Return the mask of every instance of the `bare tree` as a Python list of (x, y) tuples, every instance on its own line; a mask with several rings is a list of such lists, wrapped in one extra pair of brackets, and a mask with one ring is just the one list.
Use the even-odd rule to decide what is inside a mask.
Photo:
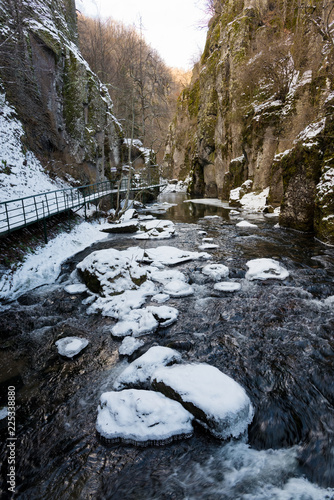
[(91, 19), (80, 16), (79, 25), (81, 51), (92, 68), (107, 86), (114, 104), (115, 114), (122, 123), (126, 136), (130, 137), (134, 126), (134, 137), (140, 139), (148, 148), (153, 144), (162, 144), (166, 136), (168, 127), (174, 111), (177, 97), (175, 89), (179, 84), (174, 82), (171, 72), (166, 66), (157, 52), (148, 45), (144, 38), (142, 25), (139, 31), (132, 26), (128, 28), (122, 24), (109, 19), (103, 22), (99, 19)]

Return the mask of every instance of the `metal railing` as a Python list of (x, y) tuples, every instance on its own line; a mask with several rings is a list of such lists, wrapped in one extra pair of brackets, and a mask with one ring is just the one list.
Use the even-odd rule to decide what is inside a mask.
[[(16, 230), (21, 229), (36, 222), (43, 221), (55, 215), (68, 211), (82, 207), (86, 207), (86, 203), (91, 203), (108, 195), (113, 195), (118, 192), (123, 193), (128, 190), (128, 181), (127, 177), (123, 177), (120, 184), (113, 181), (106, 181), (74, 188), (62, 189), (43, 193), (0, 203), (0, 236), (6, 235)], [(160, 183), (148, 185), (147, 182), (136, 182), (131, 184), (130, 191), (137, 191), (146, 188), (157, 188), (164, 184)]]

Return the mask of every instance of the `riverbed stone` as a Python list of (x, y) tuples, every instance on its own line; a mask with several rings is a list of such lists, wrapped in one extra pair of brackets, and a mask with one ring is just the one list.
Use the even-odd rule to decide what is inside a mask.
[(77, 269), (88, 287), (92, 292), (97, 293), (104, 297), (114, 295), (122, 294), (126, 290), (134, 290), (147, 280), (146, 270), (139, 265), (136, 261), (135, 255), (133, 256), (126, 251), (119, 251), (115, 249), (108, 249), (94, 252), (86, 257), (84, 260), (77, 265)]
[(137, 232), (139, 228), (138, 223), (138, 221), (132, 220), (123, 222), (115, 223), (114, 223), (109, 226), (102, 229), (101, 230), (102, 232), (114, 234), (121, 233), (119, 234), (126, 233), (133, 233)]
[(214, 367), (206, 364), (185, 364), (159, 368), (152, 374), (152, 386), (170, 398), (180, 402), (187, 410), (193, 414), (197, 422), (219, 439), (236, 438), (245, 433), (253, 418), (254, 412), (251, 402), (245, 391), (237, 382)]
[(163, 445), (177, 439), (190, 437), (193, 432), (192, 421), (194, 417), (177, 402), (169, 399), (158, 392), (133, 389), (129, 389), (119, 392), (106, 392), (101, 395), (96, 426), (97, 431), (101, 437), (109, 442), (121, 442), (146, 446), (153, 444)]
[(113, 385), (114, 389), (119, 390), (132, 387), (141, 388), (151, 388), (150, 379), (157, 368), (181, 362), (181, 355), (175, 350), (167, 347), (159, 346), (154, 346), (134, 361), (118, 376)]

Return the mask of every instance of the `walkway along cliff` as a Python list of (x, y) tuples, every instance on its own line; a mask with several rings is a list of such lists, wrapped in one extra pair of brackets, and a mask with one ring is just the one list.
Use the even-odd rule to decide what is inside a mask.
[(191, 179), (190, 191), (192, 195), (228, 198), (230, 190), (240, 186), (248, 179), (252, 180), (254, 192), (270, 187), (268, 203), (281, 206), (280, 225), (287, 227), (313, 233), (324, 242), (334, 245), (334, 122), (333, 117), (334, 95), (334, 50), (333, 27), (334, 3), (326, 0), (308, 2), (278, 0), (217, 0), (214, 4), (215, 13), (210, 22), (206, 46), (200, 61), (194, 68), (191, 85), (182, 92), (178, 104), (178, 111), (170, 127), (165, 157), (165, 165), (174, 177), (183, 179), (190, 175)]

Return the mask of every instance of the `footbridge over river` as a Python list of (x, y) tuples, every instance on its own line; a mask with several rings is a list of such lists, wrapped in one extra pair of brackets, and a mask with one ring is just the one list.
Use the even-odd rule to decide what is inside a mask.
[[(62, 189), (36, 194), (22, 198), (0, 202), (0, 237), (5, 236), (15, 231), (26, 227), (37, 222), (43, 222), (45, 227), (46, 219), (65, 212), (84, 208), (86, 213), (86, 208), (88, 204), (96, 202), (107, 196), (113, 197), (127, 193), (128, 189), (132, 193), (147, 190), (158, 189), (167, 183), (160, 181), (154, 184), (140, 181), (132, 182), (128, 187), (128, 177), (123, 177), (121, 182), (111, 181), (105, 181), (73, 188)], [(45, 239), (47, 239), (45, 230)]]

